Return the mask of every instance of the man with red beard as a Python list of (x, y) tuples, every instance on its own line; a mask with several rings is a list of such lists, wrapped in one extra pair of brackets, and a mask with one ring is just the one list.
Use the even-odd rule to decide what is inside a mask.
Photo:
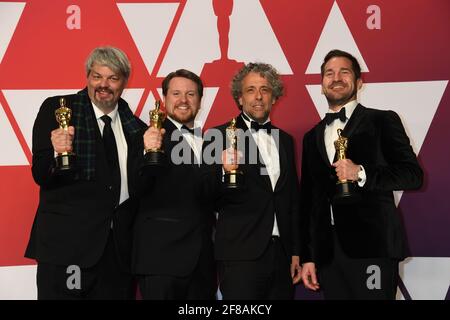
[[(131, 236), (130, 229), (133, 221), (132, 198), (134, 191), (127, 170), (132, 160), (137, 158), (133, 141), (137, 141), (146, 127), (144, 123), (134, 116), (126, 101), (120, 98), (129, 78), (131, 68), (127, 56), (119, 49), (111, 47), (99, 47), (92, 51), (86, 62), (87, 87), (75, 94), (48, 98), (42, 104), (33, 127), (33, 147), (32, 172), (34, 180), (40, 187), (39, 204), (25, 256), (37, 260), (37, 285), (38, 299), (130, 299), (134, 297), (134, 292), (130, 266)], [(70, 119), (67, 128), (59, 128), (54, 112), (63, 105), (71, 109), (71, 115), (65, 114), (59, 119)], [(70, 154), (69, 163), (59, 156)]]
[[(306, 287), (313, 290), (323, 289), (325, 299), (394, 299), (397, 289), (398, 263), (407, 256), (405, 234), (394, 200), (393, 190), (418, 189), (422, 185), (423, 174), (398, 115), (392, 111), (384, 111), (367, 108), (357, 102), (357, 91), (362, 88), (361, 69), (359, 63), (350, 53), (333, 49), (327, 54), (321, 67), (322, 91), (328, 101), (329, 111), (323, 120), (304, 135), (303, 144), (301, 183), (301, 244), (302, 278)], [(335, 143), (339, 136), (347, 138), (346, 158), (338, 158)], [(343, 181), (354, 194), (338, 192)]]
[[(216, 291), (216, 278), (213, 255), (212, 230), (214, 215), (211, 201), (204, 195), (202, 185), (201, 155), (202, 141), (201, 128), (195, 125), (195, 118), (199, 111), (203, 94), (203, 83), (197, 75), (185, 69), (181, 69), (169, 74), (162, 82), (163, 97), (167, 118), (164, 122), (162, 129), (151, 127), (146, 131), (141, 142), (141, 164), (137, 169), (137, 179), (140, 198), (139, 208), (134, 230), (133, 257), (133, 272), (139, 276), (139, 286), (143, 298), (157, 300), (214, 299)], [(145, 165), (144, 151), (163, 148), (167, 162), (165, 167)]]

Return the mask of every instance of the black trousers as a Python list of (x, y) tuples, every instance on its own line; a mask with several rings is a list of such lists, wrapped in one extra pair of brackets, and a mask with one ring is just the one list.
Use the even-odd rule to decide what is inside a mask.
[(75, 265), (69, 266), (55, 265), (46, 263), (38, 262), (37, 273), (37, 278), (38, 300), (49, 300), (124, 300), (135, 299), (136, 286), (131, 275), (122, 271), (119, 266), (113, 238), (111, 231), (103, 254), (97, 264), (89, 268), (80, 268)]
[(398, 280), (398, 260), (389, 258), (378, 258), (356, 259), (350, 258), (345, 254), (340, 245), (335, 232), (333, 232), (334, 252), (334, 256), (330, 264), (319, 267), (319, 282), (324, 294), (324, 298), (328, 300), (339, 300), (343, 299), (350, 300), (355, 300), (359, 299), (366, 300), (394, 300), (396, 295)]
[(224, 300), (289, 300), (294, 298), (294, 288), (290, 274), (290, 265), (291, 257), (286, 255), (281, 242), (278, 237), (272, 237), (265, 251), (258, 259), (249, 261), (219, 261), (219, 286)]
[(139, 277), (139, 287), (143, 300), (215, 300), (217, 289), (217, 280), (216, 269), (212, 247), (206, 245), (206, 249), (202, 250), (196, 266), (193, 272), (187, 276), (181, 277), (177, 276), (156, 274), (143, 275)]

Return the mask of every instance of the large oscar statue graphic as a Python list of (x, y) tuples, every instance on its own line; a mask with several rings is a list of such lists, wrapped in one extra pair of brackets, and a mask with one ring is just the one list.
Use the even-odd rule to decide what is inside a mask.
[[(237, 168), (229, 171), (225, 171), (224, 178), (224, 184), (225, 188), (232, 188), (234, 189), (238, 188), (242, 188), (244, 184), (244, 176), (243, 172), (238, 169), (238, 166)], [(238, 140), (236, 124), (236, 119), (234, 118), (230, 121), (230, 125), (226, 129), (226, 135), (230, 146), (233, 151), (233, 158), (236, 154), (236, 158), (238, 155)], [(233, 159), (236, 160), (238, 159)]]
[[(155, 167), (165, 167), (167, 163), (167, 159), (163, 149), (153, 148), (155, 149), (149, 149), (145, 150), (145, 165)], [(159, 100), (155, 102), (155, 108), (149, 113), (150, 119), (150, 127), (155, 128), (161, 130), (164, 121), (166, 117), (165, 113), (160, 110), (160, 102)]]
[[(59, 101), (60, 107), (55, 110), (55, 116), (60, 128), (67, 131), (69, 126), (70, 126), (70, 122), (72, 114), (72, 110), (68, 107), (67, 107), (65, 98), (60, 98)], [(55, 172), (61, 172), (70, 171), (74, 169), (75, 165), (75, 154), (72, 152), (63, 152), (57, 154), (56, 159), (56, 163)]]
[(229, 58), (228, 54), (229, 48), (230, 18), (233, 11), (233, 0), (212, 0), (212, 4), (214, 12), (217, 17), (217, 30), (219, 38), (220, 58), (214, 61), (205, 64), (202, 70), (202, 76), (222, 77), (228, 81), (240, 68), (244, 66), (244, 63)]
[[(338, 180), (336, 184), (336, 191), (333, 199), (333, 203), (338, 204), (350, 203), (355, 202), (359, 199), (359, 195), (356, 190), (356, 182), (354, 181), (343, 179), (345, 180)], [(337, 129), (338, 139), (334, 143), (338, 160), (346, 159), (346, 152), (348, 148), (348, 138), (342, 136), (342, 129)]]

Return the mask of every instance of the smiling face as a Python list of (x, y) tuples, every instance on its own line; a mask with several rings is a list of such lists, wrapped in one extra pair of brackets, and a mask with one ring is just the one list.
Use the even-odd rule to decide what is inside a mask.
[(188, 78), (180, 77), (174, 77), (169, 81), (167, 93), (164, 97), (165, 108), (168, 115), (173, 119), (191, 128), (193, 127), (195, 118), (200, 108), (201, 99), (198, 92), (198, 88), (196, 83)]
[(273, 96), (273, 91), (267, 79), (263, 77), (258, 73), (254, 72), (250, 72), (242, 79), (242, 94), (239, 99), (239, 103), (242, 107), (243, 111), (254, 120), (260, 123), (264, 122), (268, 119), (272, 106), (276, 100)]
[(119, 99), (126, 85), (126, 81), (123, 75), (116, 73), (106, 66), (94, 63), (88, 75), (87, 80), (88, 95), (95, 105), (100, 108), (103, 112), (108, 113), (113, 110)]
[(362, 86), (362, 79), (356, 79), (355, 74), (352, 68), (352, 64), (350, 60), (344, 57), (334, 57), (327, 62), (324, 68), (324, 71), (322, 79), (322, 92), (326, 97), (329, 105), (331, 109), (336, 110), (347, 103), (357, 98), (357, 92)]

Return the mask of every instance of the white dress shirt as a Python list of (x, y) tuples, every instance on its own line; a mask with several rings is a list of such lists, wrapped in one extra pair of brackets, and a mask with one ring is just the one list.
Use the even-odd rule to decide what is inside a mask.
[[(114, 135), (116, 142), (118, 152), (118, 156), (120, 171), (121, 178), (120, 197), (119, 204), (123, 202), (129, 198), (128, 186), (127, 173), (127, 144), (120, 119), (120, 116), (118, 112), (118, 106), (116, 103), (114, 110), (107, 114), (112, 120), (111, 125)], [(99, 129), (102, 135), (105, 124), (101, 118), (105, 113), (100, 109), (92, 102), (95, 115)]]
[[(274, 139), (272, 135), (268, 134), (266, 130), (260, 130), (256, 131), (252, 130), (252, 135), (258, 147), (261, 156), (266, 168), (266, 174), (268, 174), (271, 182), (272, 188), (274, 190), (277, 182), (280, 175), (280, 169), (279, 152)], [(274, 212), (274, 224), (272, 234), (274, 236), (280, 236), (276, 217), (276, 215)], [(243, 119), (249, 129), (251, 127), (251, 123), (244, 118)], [(268, 118), (264, 124), (270, 121)], [(246, 115), (250, 120), (250, 118), (246, 113)], [(261, 174), (265, 174), (262, 171)]]
[[(187, 130), (182, 130), (182, 126), (184, 125), (175, 120), (170, 117), (167, 117), (177, 128), (179, 130), (182, 132), (183, 136), (186, 140), (193, 151), (195, 156), (197, 160), (197, 164), (200, 165), (201, 161), (201, 153), (203, 141), (203, 139), (201, 135), (193, 135), (186, 131)], [(193, 126), (196, 128), (197, 131), (197, 127)]]
[[(332, 165), (335, 156), (336, 150), (334, 146), (334, 143), (338, 138), (337, 130), (339, 129), (344, 130), (345, 126), (350, 118), (358, 103), (356, 100), (354, 100), (349, 102), (337, 110), (335, 111), (331, 109), (328, 110), (329, 113), (335, 113), (340, 111), (345, 106), (345, 112), (346, 118), (345, 123), (339, 119), (334, 120), (330, 125), (325, 125), (324, 140), (325, 144), (328, 158)], [(364, 169), (361, 165), (362, 174), (361, 181), (358, 181), (358, 185), (361, 187), (365, 184), (366, 178)], [(331, 206), (331, 224), (334, 225), (334, 221), (333, 212)]]

